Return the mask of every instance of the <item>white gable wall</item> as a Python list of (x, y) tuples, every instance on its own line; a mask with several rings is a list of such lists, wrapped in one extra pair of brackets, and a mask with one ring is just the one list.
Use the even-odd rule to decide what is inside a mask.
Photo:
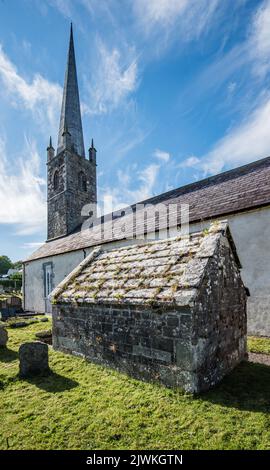
[[(249, 288), (251, 296), (248, 300), (248, 327), (249, 333), (270, 336), (270, 206), (256, 210), (237, 214), (226, 217), (236, 246), (238, 255), (243, 267), (241, 274), (245, 285)], [(32, 261), (25, 264), (24, 287), (25, 295), (24, 306), (25, 310), (41, 313), (45, 311), (44, 281), (44, 263), (52, 263), (53, 274), (52, 287), (56, 287), (94, 248), (87, 249)], [(117, 246), (122, 246), (133, 243), (140, 243), (140, 240), (127, 240), (104, 244), (104, 249), (110, 249)], [(193, 224), (189, 227), (192, 232), (206, 228), (211, 222), (204, 222), (197, 224)], [(159, 233), (159, 238), (166, 238), (167, 234), (165, 230)], [(177, 230), (171, 231), (170, 236), (177, 235)]]

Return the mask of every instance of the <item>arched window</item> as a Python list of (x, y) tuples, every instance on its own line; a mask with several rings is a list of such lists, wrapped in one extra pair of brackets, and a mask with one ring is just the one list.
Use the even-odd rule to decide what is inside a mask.
[(87, 182), (85, 174), (82, 172), (80, 172), (79, 175), (78, 179), (79, 181), (79, 188), (81, 191), (85, 191), (86, 193), (87, 189)]
[(56, 170), (53, 177), (53, 186), (54, 190), (58, 190), (59, 186), (59, 172)]

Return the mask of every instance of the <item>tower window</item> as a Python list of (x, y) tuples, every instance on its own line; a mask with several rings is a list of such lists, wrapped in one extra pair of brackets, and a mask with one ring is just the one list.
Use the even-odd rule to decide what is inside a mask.
[(59, 172), (57, 171), (55, 171), (53, 178), (53, 186), (54, 190), (58, 190), (59, 186)]
[(87, 189), (87, 182), (85, 174), (82, 172), (80, 172), (79, 175), (79, 188), (81, 191), (85, 191), (86, 193)]

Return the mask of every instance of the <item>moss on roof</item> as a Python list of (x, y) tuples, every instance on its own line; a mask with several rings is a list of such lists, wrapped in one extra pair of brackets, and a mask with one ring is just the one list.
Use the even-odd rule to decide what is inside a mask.
[(223, 223), (214, 223), (207, 232), (203, 231), (192, 234), (188, 237), (180, 237), (135, 245), (104, 251), (98, 248), (91, 253), (52, 293), (51, 298), (53, 303), (104, 303), (117, 304), (121, 303), (140, 304), (166, 304), (189, 305), (194, 299), (203, 277), (209, 257), (213, 256), (218, 245), (218, 240), (227, 230), (227, 225)]

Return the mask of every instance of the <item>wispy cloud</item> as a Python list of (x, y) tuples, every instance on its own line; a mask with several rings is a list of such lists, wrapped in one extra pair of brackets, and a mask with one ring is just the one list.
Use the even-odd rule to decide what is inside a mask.
[(16, 67), (4, 52), (0, 43), (0, 82), (1, 80), (5, 96), (8, 95), (10, 102), (13, 107), (22, 108), (30, 110), (39, 121), (43, 123), (45, 122), (53, 128), (58, 120), (58, 116), (60, 107), (62, 91), (61, 87), (58, 84), (50, 82), (39, 74), (34, 75), (32, 82), (29, 82), (20, 75)]
[(270, 98), (268, 94), (263, 101), (253, 112), (249, 117), (240, 124), (234, 128), (223, 138), (216, 143), (211, 151), (200, 159), (196, 157), (190, 157), (183, 162), (183, 166), (192, 167), (202, 172), (204, 176), (217, 173), (221, 171), (225, 168), (230, 168), (270, 155)]
[(220, 0), (155, 0), (134, 0), (133, 5), (134, 13), (137, 19), (141, 32), (147, 37), (155, 35), (160, 38), (160, 43), (156, 46), (161, 49), (170, 43), (174, 39), (181, 39), (185, 41), (198, 37), (207, 30), (210, 23), (219, 6), (222, 4)]
[[(237, 116), (238, 124), (231, 126), (224, 137), (218, 140), (207, 154), (201, 157), (192, 156), (183, 161), (180, 166), (187, 168), (194, 168), (199, 171), (201, 175), (215, 174), (225, 169), (237, 166), (270, 155), (270, 100), (269, 89), (265, 86), (265, 82), (256, 80), (256, 76), (262, 79), (270, 72), (270, 41), (269, 37), (270, 25), (270, 0), (265, 0), (253, 14), (246, 39), (205, 70), (198, 80), (201, 86), (200, 93), (208, 87), (218, 87), (234, 73), (238, 68), (246, 67), (249, 72), (249, 85), (241, 96), (242, 110), (241, 117)], [(236, 81), (230, 81), (227, 86), (227, 92), (231, 95), (235, 93), (236, 87)]]
[(170, 153), (165, 151), (159, 150), (161, 149), (156, 149), (153, 154), (157, 159), (162, 161), (164, 162), (168, 162), (170, 159)]
[(43, 245), (44, 242), (27, 242), (25, 243), (24, 243), (22, 247), (26, 249), (29, 249), (34, 250), (38, 248)]
[(20, 158), (16, 159), (16, 164), (9, 165), (6, 152), (6, 147), (3, 138), (0, 138), (0, 152), (1, 156), (0, 163), (0, 224), (13, 225), (16, 233), (25, 235), (44, 231), (46, 223), (46, 202), (45, 189), (46, 181), (40, 177), (40, 159), (36, 149), (35, 142), (26, 140), (24, 152)]
[(162, 164), (152, 163), (141, 169), (136, 164), (128, 166), (124, 171), (117, 171), (118, 182), (112, 187), (101, 188), (100, 195), (101, 193), (101, 200), (107, 200), (112, 197), (112, 210), (118, 210), (131, 204), (140, 202), (154, 195), (155, 193), (155, 188), (157, 184)]
[[(70, 0), (47, 0), (48, 4), (51, 6), (55, 7), (63, 16), (67, 18), (71, 18), (72, 16), (73, 11), (72, 6), (72, 1)], [(38, 0), (38, 4), (39, 3), (41, 2)]]
[(190, 168), (195, 167), (200, 164), (200, 159), (197, 157), (193, 155), (187, 158), (182, 162), (178, 165), (181, 168)]
[(88, 88), (90, 95), (89, 101), (91, 104), (90, 108), (92, 113), (105, 113), (116, 108), (125, 101), (136, 88), (138, 84), (138, 68), (135, 50), (129, 47), (125, 54), (116, 47), (111, 48), (107, 47), (103, 41), (99, 39), (97, 41), (97, 65), (91, 78), (90, 82), (88, 82)]
[(251, 25), (250, 32), (249, 46), (250, 54), (251, 58), (255, 61), (254, 71), (258, 76), (264, 77), (266, 72), (270, 71), (270, 33), (269, 35), (270, 27), (270, 0), (265, 0), (258, 9), (255, 14)]

